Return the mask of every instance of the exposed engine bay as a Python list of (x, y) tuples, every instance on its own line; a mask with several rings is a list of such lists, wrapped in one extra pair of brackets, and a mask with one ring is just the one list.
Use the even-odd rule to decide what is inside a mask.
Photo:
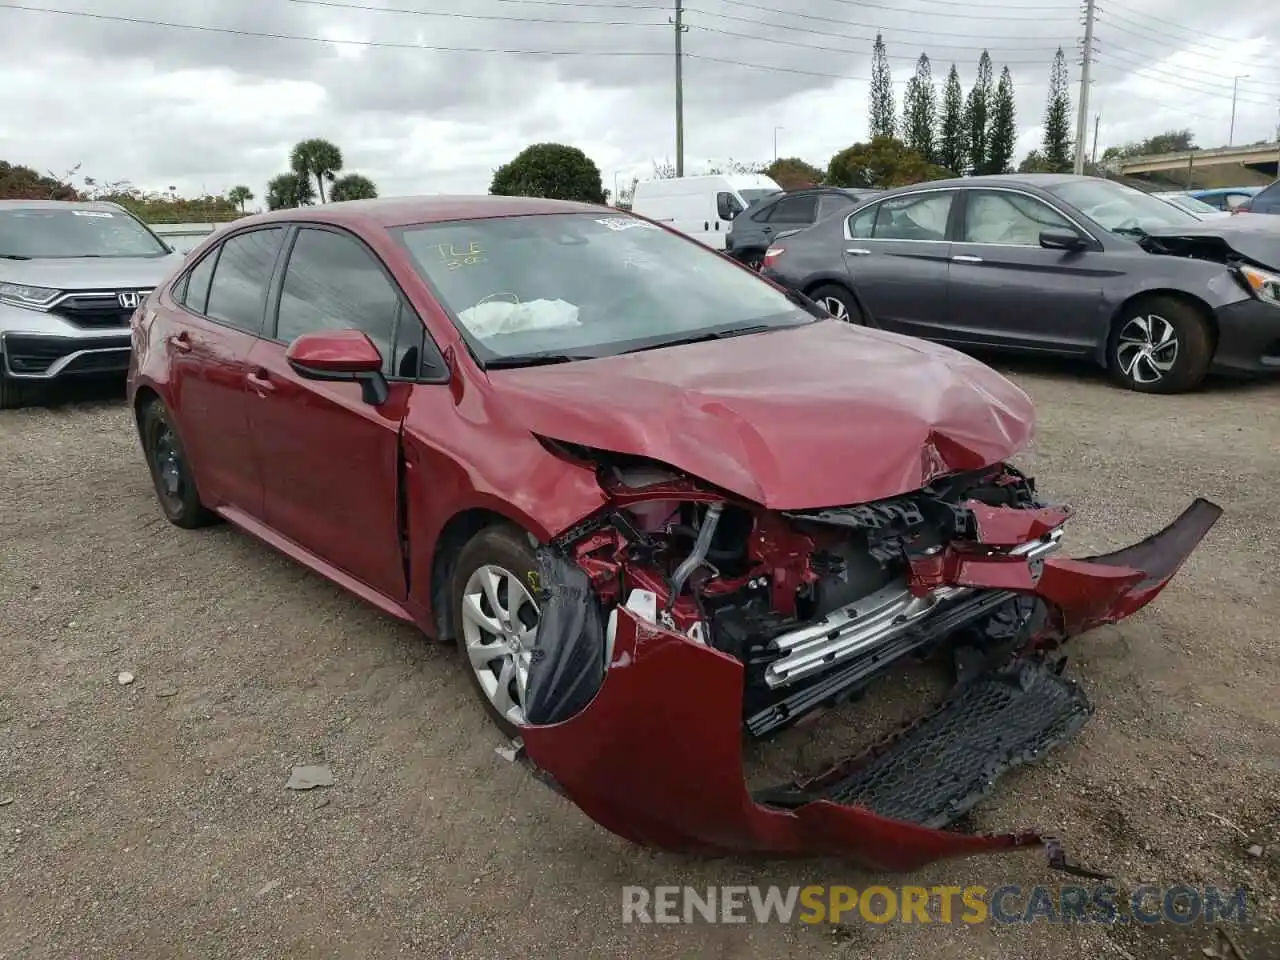
[[(866, 504), (812, 511), (774, 512), (713, 489), (652, 461), (558, 445), (560, 455), (594, 463), (611, 506), (557, 537), (554, 546), (586, 573), (604, 612), (623, 605), (664, 628), (732, 656), (744, 666), (743, 726), (758, 737), (790, 724), (809, 711), (853, 694), (902, 655), (922, 652), (967, 630), (984, 629), (994, 616), (1008, 616), (1016, 594), (1004, 590), (974, 589), (929, 574), (931, 557), (941, 561), (946, 547), (983, 557), (997, 551), (1034, 561), (1058, 549), (1069, 510), (1048, 507), (1037, 498), (1034, 482), (1007, 464), (946, 477), (914, 493)], [(1029, 536), (1015, 544), (983, 539), (981, 511), (986, 507), (1027, 511)]]

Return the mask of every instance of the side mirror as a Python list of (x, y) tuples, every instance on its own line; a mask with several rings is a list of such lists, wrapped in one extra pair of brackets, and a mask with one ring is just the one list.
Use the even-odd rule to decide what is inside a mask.
[(364, 332), (352, 329), (344, 329), (302, 335), (292, 342), (285, 353), (291, 368), (302, 378), (320, 381), (361, 383), (363, 400), (376, 407), (386, 403), (389, 396), (389, 387), (382, 372), (383, 359), (377, 348)]
[(717, 195), (717, 212), (720, 219), (726, 221), (731, 221), (740, 213), (742, 209), (732, 194), (726, 192), (722, 192)]
[(1087, 242), (1082, 236), (1070, 231), (1044, 231), (1039, 234), (1039, 244), (1042, 248), (1067, 251), (1078, 251), (1086, 248)]

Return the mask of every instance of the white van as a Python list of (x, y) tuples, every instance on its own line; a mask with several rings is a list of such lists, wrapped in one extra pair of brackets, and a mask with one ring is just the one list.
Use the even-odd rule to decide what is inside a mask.
[(725, 250), (725, 236), (734, 217), (760, 198), (781, 191), (780, 185), (766, 175), (735, 174), (731, 175), (711, 175), (651, 180), (637, 184), (632, 202), (633, 212), (663, 223), (717, 250)]

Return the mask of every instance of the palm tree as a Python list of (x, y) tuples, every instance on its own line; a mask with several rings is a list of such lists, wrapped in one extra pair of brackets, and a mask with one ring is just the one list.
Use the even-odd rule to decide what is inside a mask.
[(330, 190), (329, 199), (334, 202), (341, 201), (376, 198), (378, 195), (376, 186), (370, 179), (362, 175), (353, 173), (344, 176), (336, 180), (332, 185)]
[(298, 207), (310, 204), (314, 199), (314, 190), (308, 178), (292, 173), (285, 173), (277, 176), (268, 183), (265, 198), (268, 209), (275, 210)]
[(254, 195), (250, 189), (244, 185), (237, 185), (229, 190), (227, 195), (228, 200), (239, 207), (242, 213), (245, 213), (246, 203), (254, 199)]
[(290, 164), (293, 172), (302, 178), (308, 179), (314, 177), (318, 188), (320, 204), (325, 202), (324, 181), (334, 182), (337, 172), (343, 168), (343, 157), (340, 149), (329, 141), (317, 137), (299, 142), (291, 151)]

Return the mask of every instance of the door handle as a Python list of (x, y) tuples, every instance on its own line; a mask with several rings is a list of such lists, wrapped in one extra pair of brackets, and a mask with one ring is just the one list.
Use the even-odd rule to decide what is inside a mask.
[(870, 249), (860, 248), (846, 248), (845, 253), (849, 255), (858, 256), (867, 256), (871, 254)]
[(186, 353), (191, 351), (192, 347), (187, 333), (183, 332), (169, 337), (167, 342), (177, 351)]
[(270, 382), (269, 375), (265, 370), (256, 370), (247, 374), (246, 379), (249, 385), (259, 396), (263, 396), (276, 390), (274, 384)]
[(951, 258), (953, 262), (968, 263), (982, 263), (983, 259), (979, 257), (966, 255), (956, 255)]

